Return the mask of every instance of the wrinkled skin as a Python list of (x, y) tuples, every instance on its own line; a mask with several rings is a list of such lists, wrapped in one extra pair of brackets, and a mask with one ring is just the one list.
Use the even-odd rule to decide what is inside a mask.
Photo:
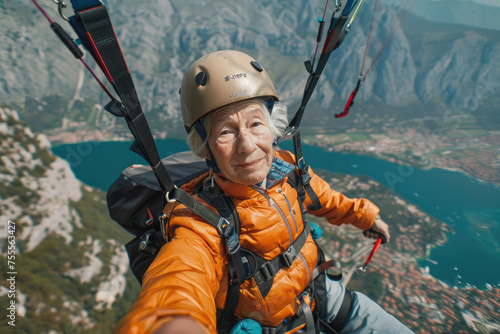
[(261, 104), (250, 101), (243, 104), (238, 104), (237, 107), (229, 106), (215, 112), (212, 117), (210, 134), (208, 140), (211, 149), (217, 166), (225, 177), (233, 182), (248, 185), (258, 184), (265, 179), (271, 167), (273, 156), (273, 138), (268, 119), (265, 115), (268, 111), (262, 109)]

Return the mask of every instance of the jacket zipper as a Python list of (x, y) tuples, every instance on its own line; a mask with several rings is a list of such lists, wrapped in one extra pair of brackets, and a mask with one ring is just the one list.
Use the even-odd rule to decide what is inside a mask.
[(281, 188), (278, 188), (277, 191), (279, 193), (284, 197), (288, 207), (290, 213), (292, 217), (292, 219), (294, 223), (296, 231), (297, 234), (298, 232), (298, 228), (297, 223), (294, 216), (293, 211), (287, 197), (284, 192), (283, 192)]
[(281, 216), (283, 221), (284, 221), (288, 231), (289, 234), (290, 246), (293, 242), (293, 238), (291, 228), (288, 221), (285, 216), (283, 212), (280, 208), (268, 195), (265, 191), (260, 188), (255, 186), (251, 186), (253, 189), (257, 191), (265, 197), (268, 201), (270, 206), (274, 207), (279, 213)]

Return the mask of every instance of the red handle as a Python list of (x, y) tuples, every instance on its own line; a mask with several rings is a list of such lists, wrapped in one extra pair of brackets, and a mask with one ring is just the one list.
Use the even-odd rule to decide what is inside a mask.
[(365, 263), (363, 267), (363, 270), (365, 270), (367, 266), (377, 249), (381, 243), (382, 242), (382, 238), (378, 238), (373, 247), (372, 250), (369, 255), (368, 258)]

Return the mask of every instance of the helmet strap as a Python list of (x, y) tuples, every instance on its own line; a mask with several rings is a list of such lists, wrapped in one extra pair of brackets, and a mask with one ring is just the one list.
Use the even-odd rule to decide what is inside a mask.
[(205, 130), (201, 123), (197, 120), (193, 125), (198, 133), (202, 141), (205, 142), (207, 139), (207, 135)]
[(272, 112), (275, 102), (275, 100), (271, 98), (271, 99), (266, 101), (266, 106), (269, 112), (269, 114), (272, 114)]
[(206, 159), (207, 166), (211, 168), (217, 173), (221, 172), (219, 168), (217, 166), (215, 162), (215, 159), (213, 154), (208, 143), (207, 135), (205, 130), (202, 124), (197, 120), (193, 125), (198, 133), (203, 142), (207, 144), (206, 145), (210, 158), (211, 159)]

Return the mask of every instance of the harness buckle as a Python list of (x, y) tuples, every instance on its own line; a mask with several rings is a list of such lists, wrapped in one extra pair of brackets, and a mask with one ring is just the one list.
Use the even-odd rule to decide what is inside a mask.
[(277, 273), (275, 268), (274, 267), (271, 262), (266, 262), (260, 269), (261, 272), (266, 282), (267, 281), (273, 278), (276, 274)]
[(274, 327), (262, 327), (262, 334), (275, 334), (276, 332), (276, 328)]
[(309, 171), (309, 165), (305, 165), (301, 171), (301, 176), (303, 183), (303, 185), (307, 185), (310, 183), (311, 179), (311, 177)]
[(203, 181), (203, 188), (205, 189), (207, 186), (208, 183), (208, 191), (213, 191), (213, 190), (215, 186), (215, 178), (213, 169), (210, 169), (208, 177), (204, 180)]
[(69, 22), (69, 18), (64, 15), (63, 12), (63, 8), (64, 10), (67, 6), (65, 2), (61, 0), (53, 0), (54, 3), (58, 5), (58, 11), (60, 15), (65, 21)]
[(146, 232), (141, 236), (140, 241), (138, 248), (139, 252), (144, 255), (148, 256), (152, 256), (156, 255), (159, 250), (156, 241), (155, 236), (155, 232), (150, 230)]
[(221, 217), (217, 226), (218, 231), (222, 239), (226, 239), (227, 249), (228, 247), (228, 252), (232, 255), (239, 250), (240, 246), (239, 237), (236, 233), (235, 227), (225, 218)]
[(222, 238), (227, 239), (231, 237), (235, 232), (234, 228), (230, 222), (226, 219), (222, 217), (221, 217), (218, 223), (217, 228)]
[(297, 256), (297, 253), (293, 244), (286, 250), (286, 251), (281, 254), (280, 255), (281, 259), (285, 262), (287, 268), (291, 267)]

